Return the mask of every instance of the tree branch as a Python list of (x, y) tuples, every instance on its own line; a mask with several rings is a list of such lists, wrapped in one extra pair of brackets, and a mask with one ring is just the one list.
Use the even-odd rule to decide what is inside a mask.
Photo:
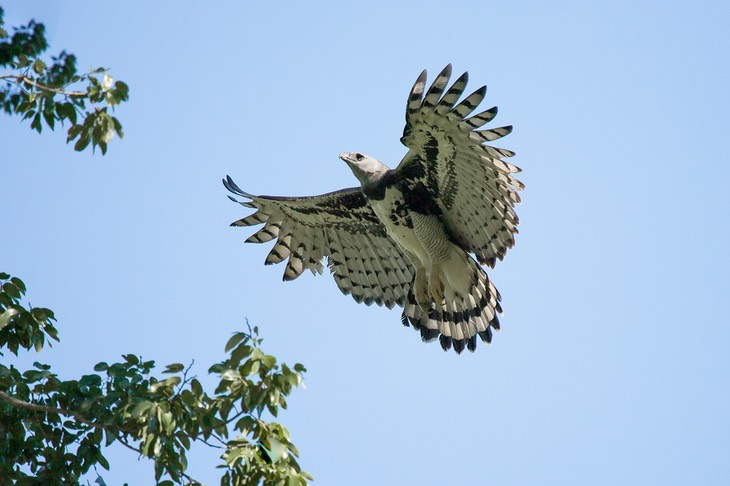
[(213, 437), (217, 439), (224, 446), (220, 446), (213, 444), (212, 444), (205, 439), (199, 437), (195, 440), (200, 441), (212, 448), (225, 449), (226, 443), (216, 435), (212, 433), (211, 437)]
[(178, 471), (178, 472), (181, 476), (187, 480), (190, 485), (200, 485), (203, 483), (201, 483), (190, 476), (183, 471)]
[(45, 91), (71, 97), (86, 97), (88, 93), (79, 91), (65, 91), (65, 90), (44, 85), (35, 81), (31, 78), (25, 75), (0, 75), (0, 79), (7, 79), (12, 80), (19, 85), (22, 81), (23, 82)]
[(140, 454), (141, 454), (141, 451), (137, 448), (136, 448), (131, 445), (124, 439), (120, 437), (117, 438), (117, 439), (119, 443), (120, 443), (127, 448), (131, 450)]
[(116, 434), (121, 431), (124, 432), (131, 433), (131, 431), (127, 431), (121, 428), (93, 422), (90, 421), (81, 415), (77, 413), (62, 409), (26, 402), (15, 397), (3, 391), (0, 391), (0, 398), (12, 406), (28, 410), (46, 413), (54, 413), (73, 418), (88, 426), (105, 430), (112, 432)]

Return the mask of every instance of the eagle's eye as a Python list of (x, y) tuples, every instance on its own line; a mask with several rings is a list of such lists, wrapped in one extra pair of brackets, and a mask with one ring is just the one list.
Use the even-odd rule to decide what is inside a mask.
[(363, 155), (359, 153), (357, 153), (356, 152), (355, 157), (357, 161), (361, 161), (363, 159)]

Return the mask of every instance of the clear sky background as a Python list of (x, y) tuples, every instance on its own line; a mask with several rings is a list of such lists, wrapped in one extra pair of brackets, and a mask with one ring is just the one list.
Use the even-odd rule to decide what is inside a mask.
[[(730, 284), (730, 161), (727, 150), (730, 102), (730, 10), (724, 1), (482, 2), (148, 2), (3, 1), (9, 27), (34, 18), (46, 24), (53, 53), (65, 49), (78, 55), (80, 68), (105, 66), (130, 85), (131, 99), (117, 110), (126, 138), (112, 143), (107, 156), (74, 153), (62, 132), (37, 134), (16, 118), (0, 117), (0, 269), (25, 279), (31, 304), (55, 309), (62, 343), (19, 362), (48, 361), (65, 380), (90, 372), (94, 364), (134, 352), (162, 364), (195, 360), (198, 376), (222, 357), (225, 341), (248, 320), (261, 328), (266, 351), (285, 361), (307, 365), (306, 388), (295, 391), (280, 419), (301, 451), (301, 465), (322, 485), (420, 484), (569, 485), (730, 485)], [(395, 167), (407, 150), (399, 143), (408, 91), (423, 67), (433, 76), (450, 61), (456, 74), (468, 69), (472, 88), (489, 85), (485, 108), (497, 104), (501, 113), (492, 125), (514, 124), (515, 131), (498, 145), (515, 150), (525, 185), (517, 245), (490, 275), (503, 295), (503, 328), (491, 344), (460, 356), (421, 342), (418, 334), (400, 325), (400, 311), (361, 305), (342, 295), (329, 275), (281, 282), (284, 266), (263, 266), (269, 246), (242, 244), (251, 231), (227, 226), (249, 212), (229, 201), (220, 179), (229, 173), (243, 189), (258, 194), (309, 195), (357, 185), (352, 173), (337, 157), (341, 151), (362, 151)], [(152, 465), (120, 447), (109, 454), (113, 469), (104, 475), (108, 485), (152, 483)], [(214, 453), (192, 456), (190, 475), (217, 485)]]

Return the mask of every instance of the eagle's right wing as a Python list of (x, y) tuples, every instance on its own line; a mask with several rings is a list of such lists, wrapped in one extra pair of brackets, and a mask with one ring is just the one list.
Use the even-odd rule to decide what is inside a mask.
[(263, 243), (277, 238), (276, 243), (266, 258), (265, 264), (280, 263), (288, 258), (283, 280), (294, 280), (307, 268), (314, 273), (322, 273), (324, 256), (341, 292), (351, 294), (356, 301), (368, 304), (373, 302), (391, 308), (396, 304), (404, 307), (413, 277), (411, 264), (400, 248), (388, 235), (384, 226), (379, 220), (367, 202), (360, 188), (351, 188), (316, 196), (294, 197), (255, 196), (242, 191), (229, 176), (222, 181), (226, 188), (234, 194), (250, 199), (250, 201), (239, 201), (229, 196), (234, 201), (248, 208), (255, 208), (256, 212), (233, 223), (232, 226), (250, 226), (264, 223), (264, 227), (248, 238), (247, 242)]
[(422, 72), (414, 85), (409, 97), (406, 114), (406, 124), (402, 141), (410, 150), (395, 171), (401, 178), (403, 184), (413, 187), (421, 185), (441, 210), (441, 218), (451, 237), (462, 249), (475, 255), (479, 262), (493, 267), (497, 259), (501, 260), (514, 244), (519, 221), (513, 206), (521, 200), (518, 192), (525, 186), (512, 175), (521, 170), (503, 159), (513, 156), (514, 152), (486, 144), (510, 133), (512, 126), (485, 129), (481, 128), (496, 116), (498, 108), (494, 107), (473, 116), (469, 116), (485, 97), (486, 85), (459, 101), (469, 79), (466, 72), (446, 90), (452, 69), (448, 64), (424, 94), (426, 83), (426, 70)]

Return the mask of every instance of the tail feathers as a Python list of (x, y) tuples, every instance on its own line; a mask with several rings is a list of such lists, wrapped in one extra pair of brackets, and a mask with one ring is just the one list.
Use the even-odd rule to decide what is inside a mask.
[(411, 326), (420, 333), (423, 342), (431, 342), (438, 338), (442, 348), (446, 351), (452, 348), (459, 354), (465, 349), (474, 352), (477, 345), (477, 337), (487, 343), (491, 343), (493, 332), (500, 329), (498, 314), (503, 312), (500, 304), (501, 296), (482, 268), (470, 258), (469, 269), (472, 273), (472, 283), (466, 294), (445, 292), (450, 295), (442, 305), (433, 304), (429, 310), (424, 310), (417, 302), (412, 291), (408, 294), (401, 320), (405, 326)]

